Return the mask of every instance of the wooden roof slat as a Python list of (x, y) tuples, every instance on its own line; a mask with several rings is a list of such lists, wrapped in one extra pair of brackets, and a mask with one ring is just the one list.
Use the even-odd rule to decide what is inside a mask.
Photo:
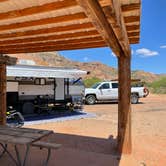
[(140, 39), (138, 38), (140, 37), (134, 38), (136, 37), (132, 38), (129, 38), (129, 42), (132, 44), (134, 44), (138, 43)]
[(56, 9), (56, 10), (60, 9), (67, 8), (74, 6), (78, 5), (77, 4), (75, 0), (62, 0), (64, 1), (59, 1), (43, 4), (45, 5), (35, 6), (34, 6), (26, 8), (19, 10), (9, 11), (5, 13), (0, 13), (0, 20), (7, 19), (15, 18), (20, 17), (27, 16), (40, 13), (52, 11)]
[(127, 31), (131, 31), (138, 30), (140, 29), (140, 25), (127, 25), (126, 27)]
[(140, 8), (140, 1), (139, 3), (135, 3), (123, 5), (121, 6), (122, 10), (122, 12), (129, 12), (135, 10), (139, 10)]
[(70, 39), (63, 41), (65, 40), (54, 41), (43, 42), (33, 43), (28, 43), (20, 44), (22, 43), (15, 45), (10, 45), (0, 46), (0, 49), (3, 50), (8, 49), (6, 50), (14, 49), (18, 47), (19, 48), (27, 48), (40, 47), (44, 45), (45, 46), (49, 46), (64, 45), (64, 42), (65, 44), (65, 45), (76, 44), (81, 43), (79, 44), (84, 43), (88, 43), (92, 42), (103, 41), (103, 38), (100, 36), (96, 36), (92, 37), (83, 38), (75, 39)]
[(73, 31), (74, 33), (74, 30), (81, 30), (81, 29), (85, 31), (85, 29), (88, 30), (88, 28), (92, 28), (95, 27), (91, 24), (93, 23), (87, 22), (89, 23), (74, 24), (65, 26), (61, 26), (49, 28), (40, 29), (36, 30), (32, 30), (20, 32), (6, 33), (0, 34), (0, 39), (9, 38), (19, 37), (30, 36), (37, 35), (46, 34), (58, 32), (65, 32), (69, 33), (69, 31)]
[(0, 31), (9, 30), (18, 29), (27, 27), (38, 26), (47, 24), (60, 23), (76, 20), (83, 19), (87, 18), (85, 14), (83, 13), (75, 13), (75, 14), (60, 16), (55, 17), (47, 18), (36, 20), (24, 22), (11, 24), (5, 25), (0, 25)]
[[(22, 32), (16, 32), (5, 34), (7, 33), (0, 34), (0, 38), (2, 39), (3, 38), (18, 37), (25, 36), (30, 36), (40, 34), (51, 33), (64, 31), (68, 31), (77, 29), (86, 28), (86, 29), (92, 27), (94, 27), (90, 22), (88, 23), (79, 24), (73, 25), (63, 26), (57, 27), (47, 28), (36, 30), (30, 30)], [(127, 17), (124, 17), (125, 23), (135, 22), (140, 20), (139, 16), (131, 16)]]
[(63, 44), (65, 45), (52, 46), (48, 46), (44, 47), (46, 46), (35, 48), (27, 48), (23, 49), (19, 48), (7, 50), (3, 51), (5, 50), (0, 50), (0, 52), (5, 53), (3, 54), (8, 54), (23, 53), (34, 52), (32, 53), (39, 52), (47, 52), (47, 50), (52, 51), (70, 50), (79, 49), (91, 48), (98, 47), (105, 47), (106, 45), (104, 41), (100, 41), (98, 42), (99, 41), (91, 43), (86, 43), (78, 44), (80, 43), (67, 45)]
[(10, 0), (0, 0), (0, 4), (2, 2), (8, 1)]
[(95, 30), (89, 30), (91, 31), (79, 32), (71, 33), (58, 35), (54, 34), (56, 35), (45, 36), (35, 37), (25, 39), (21, 39), (9, 40), (0, 41), (0, 46), (5, 45), (20, 43), (27, 43), (44, 41), (55, 40), (59, 40), (63, 39), (64, 43), (66, 39), (71, 38), (79, 38), (84, 37), (84, 38), (88, 36), (92, 36), (97, 35), (99, 36), (99, 33)]
[(129, 17), (124, 17), (124, 22), (127, 23), (136, 22), (140, 22), (140, 16), (127, 16)]
[(138, 31), (132, 31), (134, 32), (130, 32), (126, 33), (128, 34), (128, 37), (137, 36), (141, 35), (140, 34), (140, 32)]

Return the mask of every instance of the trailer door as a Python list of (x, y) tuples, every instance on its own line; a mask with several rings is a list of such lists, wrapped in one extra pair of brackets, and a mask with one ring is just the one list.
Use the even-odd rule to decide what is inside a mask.
[(65, 98), (65, 89), (64, 82), (64, 78), (56, 78), (56, 82), (55, 95), (55, 100), (64, 100)]

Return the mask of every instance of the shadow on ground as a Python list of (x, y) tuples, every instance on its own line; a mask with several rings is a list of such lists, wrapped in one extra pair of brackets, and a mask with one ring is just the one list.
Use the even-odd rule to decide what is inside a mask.
[[(115, 138), (114, 140), (113, 136), (111, 136), (107, 139), (102, 138), (90, 137), (77, 135), (63, 134), (59, 133), (55, 133), (44, 139), (48, 141), (49, 142), (54, 142), (59, 144), (63, 144), (61, 148), (57, 150), (53, 150), (52, 153), (50, 161), (48, 166), (64, 166), (68, 165), (75, 166), (119, 166), (120, 160), (120, 155), (117, 154), (116, 149), (116, 145), (117, 143)], [(26, 166), (32, 166), (35, 162), (35, 166), (41, 166), (46, 157), (46, 152), (44, 149), (40, 149), (35, 147), (31, 147), (30, 152)], [(4, 166), (12, 166), (13, 164), (11, 160), (9, 158), (7, 154), (6, 154), (1, 158), (0, 159), (0, 163)], [(20, 154), (23, 155), (25, 151), (25, 147), (23, 146), (19, 146)], [(14, 155), (14, 148), (10, 145), (9, 149)]]
[[(105, 105), (109, 104), (107, 105), (111, 104), (113, 105), (116, 104), (117, 106), (118, 102), (116, 101), (110, 101), (112, 102), (108, 101), (109, 102), (104, 101), (102, 102), (98, 102), (94, 104), (98, 105), (107, 104)], [(143, 102), (139, 102), (137, 104), (146, 104)], [(131, 104), (134, 105), (135, 105), (135, 104)]]

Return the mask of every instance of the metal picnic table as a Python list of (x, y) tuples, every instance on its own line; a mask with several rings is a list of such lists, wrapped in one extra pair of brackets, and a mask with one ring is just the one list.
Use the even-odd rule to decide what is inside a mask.
[[(28, 128), (17, 128), (5, 126), (0, 125), (0, 146), (2, 147), (3, 151), (0, 156), (1, 157), (6, 152), (16, 165), (21, 166), (25, 166), (28, 155), (30, 148), (30, 146), (33, 146), (33, 142), (34, 143), (40, 140), (44, 137), (49, 135), (49, 134), (53, 133), (53, 131), (36, 129)], [(23, 159), (23, 161), (21, 161), (21, 159), (19, 151), (18, 145), (25, 145), (26, 148), (25, 153)], [(14, 147), (16, 154), (16, 160), (14, 157), (11, 153), (7, 148), (7, 145), (10, 144), (14, 145)], [(47, 160), (45, 165), (47, 165), (49, 159), (50, 153), (50, 151), (48, 151), (48, 155)]]

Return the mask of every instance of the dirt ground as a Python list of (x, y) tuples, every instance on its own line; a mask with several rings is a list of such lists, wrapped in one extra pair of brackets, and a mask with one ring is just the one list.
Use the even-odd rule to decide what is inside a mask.
[[(132, 105), (132, 137), (133, 151), (131, 157), (126, 157), (127, 159), (122, 161), (121, 164), (127, 166), (129, 165), (127, 160), (134, 160), (134, 165), (151, 166), (166, 166), (166, 95), (158, 95), (150, 94), (147, 98), (141, 99), (139, 104)], [(89, 138), (99, 139), (103, 141), (111, 138), (112, 140), (116, 139), (117, 133), (117, 119), (118, 115), (117, 113), (118, 103), (109, 103), (107, 104), (85, 105), (84, 110), (87, 112), (95, 113), (97, 117), (83, 119), (66, 121), (62, 122), (50, 123), (38, 125), (28, 126), (29, 127), (54, 130), (56, 133), (69, 136), (72, 135), (80, 137), (83, 136), (87, 142)], [(76, 143), (72, 143), (67, 139), (61, 142), (67, 146), (73, 144), (76, 148)], [(100, 147), (97, 151), (102, 152), (102, 145), (96, 144), (96, 146)], [(107, 154), (108, 147), (104, 147), (107, 148), (103, 152)], [(80, 148), (82, 148), (86, 150), (86, 146)], [(61, 139), (56, 136), (57, 140)], [(90, 148), (93, 149), (93, 147)]]

